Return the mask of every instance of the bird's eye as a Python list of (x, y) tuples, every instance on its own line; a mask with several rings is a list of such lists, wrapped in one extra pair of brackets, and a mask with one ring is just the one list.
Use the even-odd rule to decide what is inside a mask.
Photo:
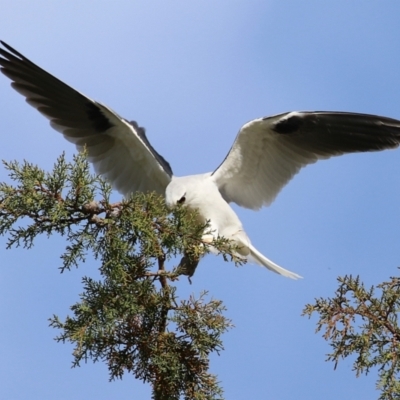
[(184, 203), (186, 199), (185, 195), (181, 197), (177, 202), (179, 204), (183, 204)]

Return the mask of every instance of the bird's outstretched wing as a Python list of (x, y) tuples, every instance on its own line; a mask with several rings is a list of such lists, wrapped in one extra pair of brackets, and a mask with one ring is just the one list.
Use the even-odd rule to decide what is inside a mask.
[(398, 147), (400, 140), (400, 121), (384, 117), (363, 114), (339, 112), (292, 112), (254, 120), (244, 125), (239, 132), (231, 149), (222, 164), (213, 172), (212, 176), (225, 200), (252, 209), (257, 209), (272, 202), (283, 186), (303, 167), (318, 160), (347, 153), (358, 152), (375, 151)]
[(140, 127), (134, 122), (129, 122), (121, 117), (109, 108), (83, 95), (39, 67), (5, 43), (1, 42), (5, 49), (0, 48), (0, 62), (1, 72), (13, 81), (11, 85), (17, 91), (26, 97), (26, 101), (49, 119), (52, 127), (63, 134), (66, 139), (75, 144), (79, 151), (86, 146), (89, 160), (94, 164), (96, 172), (104, 176), (120, 193), (127, 195), (139, 191), (145, 192), (154, 191), (164, 195), (165, 189), (172, 177), (172, 171), (169, 165), (154, 149), (146, 138), (144, 129)]

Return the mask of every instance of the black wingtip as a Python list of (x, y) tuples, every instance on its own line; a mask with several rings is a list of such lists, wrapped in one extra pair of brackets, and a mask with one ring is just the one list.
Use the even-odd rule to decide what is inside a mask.
[[(19, 57), (22, 60), (31, 62), (28, 59), (16, 50), (5, 42), (1, 40), (0, 39), (0, 43), (6, 48), (6, 50), (15, 56)], [(1, 50), (3, 56), (7, 56), (5, 55), (10, 53), (7, 53), (4, 49), (0, 49), (0, 52)]]
[(1, 40), (0, 39), (0, 43), (8, 50), (13, 53), (18, 54), (20, 54), (17, 51), (5, 42)]

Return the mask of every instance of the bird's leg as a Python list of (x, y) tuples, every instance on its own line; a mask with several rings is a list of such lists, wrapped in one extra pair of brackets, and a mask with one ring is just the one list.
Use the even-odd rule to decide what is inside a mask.
[(202, 242), (207, 243), (205, 244), (209, 244), (212, 243), (214, 239), (214, 235), (209, 233), (207, 234), (202, 235)]
[(213, 242), (218, 236), (218, 229), (214, 224), (212, 220), (208, 220), (208, 225), (205, 230), (202, 236), (202, 242), (206, 244), (209, 244)]

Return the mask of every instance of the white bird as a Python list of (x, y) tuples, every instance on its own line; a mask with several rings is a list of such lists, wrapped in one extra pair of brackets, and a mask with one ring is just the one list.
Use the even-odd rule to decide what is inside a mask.
[[(166, 203), (170, 208), (182, 203), (191, 209), (197, 209), (203, 222), (208, 220), (212, 237), (220, 236), (231, 240), (240, 247), (240, 254), (276, 273), (295, 279), (301, 277), (279, 266), (260, 253), (251, 243), (238, 217), (228, 203), (233, 202), (241, 206), (256, 210), (271, 203), (285, 184), (304, 166), (329, 157), (354, 152), (374, 151), (398, 147), (400, 140), (400, 121), (389, 118), (364, 114), (340, 112), (291, 112), (253, 120), (242, 126), (228, 154), (219, 167), (212, 172), (193, 176), (175, 177), (168, 162), (156, 152), (148, 140), (143, 129), (135, 122), (128, 122), (108, 107), (83, 95), (40, 68), (7, 44), (1, 41), (5, 49), (0, 48), (0, 64), (2, 73), (12, 80), (12, 87), (26, 97), (26, 101), (49, 119), (52, 127), (61, 133), (81, 151), (86, 145), (89, 160), (94, 166), (96, 172), (105, 177), (124, 197), (139, 191), (146, 192), (154, 191), (165, 196)], [(210, 242), (210, 236), (205, 235), (204, 240)]]

